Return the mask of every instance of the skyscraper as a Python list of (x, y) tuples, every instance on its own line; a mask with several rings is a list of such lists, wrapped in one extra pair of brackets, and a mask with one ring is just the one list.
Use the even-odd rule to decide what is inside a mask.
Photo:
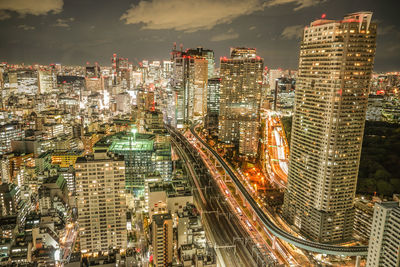
[(220, 97), (219, 120), (219, 138), (222, 142), (234, 144), (238, 149), (240, 155), (256, 156), (257, 151), (259, 136), (258, 130), (259, 126), (259, 109), (261, 97), (261, 92), (263, 68), (263, 59), (256, 55), (255, 49), (247, 48), (233, 48), (231, 51), (231, 58), (221, 58), (220, 65)]
[(206, 114), (207, 106), (207, 92), (208, 70), (208, 61), (204, 58), (195, 58), (193, 68), (194, 66), (194, 76), (191, 82), (191, 86), (193, 86), (193, 107), (191, 112), (192, 114), (191, 120), (199, 118), (203, 118)]
[(207, 101), (207, 88), (208, 72), (210, 67), (209, 62), (211, 56), (213, 59), (213, 54), (212, 50), (205, 50), (198, 48), (200, 49), (191, 49), (184, 51), (173, 50), (171, 60), (173, 63), (173, 73), (171, 83), (175, 91), (176, 97), (176, 124), (179, 127), (195, 119), (204, 117), (206, 115)]
[(218, 121), (220, 101), (220, 78), (211, 78), (213, 79), (208, 79), (207, 94), (207, 115), (205, 119), (205, 127), (210, 130), (214, 130), (218, 129)]
[(382, 203), (376, 203), (374, 207), (374, 212), (370, 237), (369, 241), (367, 261), (367, 267), (382, 266), (400, 266), (400, 257), (399, 253), (400, 249), (400, 209), (399, 202), (384, 202)]
[(354, 201), (369, 89), (369, 85), (375, 53), (376, 33), (376, 24), (371, 23), (372, 12), (360, 12), (345, 16), (343, 20), (318, 19), (305, 28), (301, 45), (298, 76), (295, 97), (295, 109), (292, 129), (291, 150), (287, 189), (285, 193), (283, 212), (288, 221), (298, 227), (301, 233), (313, 240), (326, 243), (334, 243), (346, 240), (351, 237), (354, 212)]
[(209, 49), (205, 49), (201, 47), (197, 47), (196, 49), (189, 49), (185, 52), (189, 55), (200, 58), (203, 58), (207, 60), (208, 72), (208, 79), (212, 78), (214, 77), (215, 67), (215, 60), (214, 51)]
[(105, 252), (112, 248), (126, 249), (127, 243), (126, 216), (125, 179), (125, 164), (123, 158), (111, 158), (106, 155), (106, 150), (97, 150), (92, 157), (87, 156), (78, 158), (76, 162), (76, 187), (77, 203), (79, 218), (78, 220), (80, 228), (80, 246), (82, 253)]

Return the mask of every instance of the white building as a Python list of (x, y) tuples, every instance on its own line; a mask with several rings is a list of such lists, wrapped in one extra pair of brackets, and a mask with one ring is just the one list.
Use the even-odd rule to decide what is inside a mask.
[(193, 204), (193, 195), (190, 189), (186, 185), (176, 181), (171, 182), (157, 183), (149, 184), (148, 195), (148, 210), (150, 219), (156, 214), (171, 213), (174, 221), (175, 222), (177, 212), (183, 212), (184, 207), (188, 204)]
[(367, 261), (366, 267), (389, 267), (400, 266), (400, 231), (399, 233), (400, 225), (400, 209), (399, 202), (383, 202), (381, 203), (376, 203), (374, 209), (374, 213), (370, 238), (369, 243)]
[(366, 120), (371, 121), (381, 121), (382, 119), (382, 113), (384, 100), (383, 97), (379, 96), (370, 95), (368, 99), (368, 105), (366, 115)]
[(283, 73), (282, 69), (271, 69), (269, 72), (269, 85), (270, 91), (275, 90), (276, 80), (283, 77), (284, 73)]

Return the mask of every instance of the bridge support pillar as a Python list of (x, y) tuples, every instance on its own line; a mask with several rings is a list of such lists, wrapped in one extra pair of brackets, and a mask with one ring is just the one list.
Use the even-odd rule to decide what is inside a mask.
[(360, 264), (361, 256), (356, 256), (356, 260), (355, 267), (360, 267)]
[(218, 166), (219, 163), (218, 162), (216, 159), (208, 149), (206, 149), (206, 155), (215, 166)]
[(237, 192), (236, 187), (233, 187), (233, 194), (236, 195), (237, 195)]
[(214, 163), (217, 168), (221, 168), (222, 167), (218, 160), (216, 160), (213, 156), (209, 156), (209, 158), (211, 158), (213, 163)]
[[(240, 197), (242, 201), (244, 207), (248, 206), (247, 205), (247, 203), (245, 197), (241, 194), (240, 193)], [(236, 186), (235, 189), (236, 190), (237, 190)]]
[(272, 249), (275, 250), (276, 248), (276, 238), (277, 237), (273, 236), (272, 241)]
[(222, 176), (223, 181), (226, 182), (226, 178), (227, 176), (225, 172), (224, 172)]
[(239, 195), (239, 191), (236, 187), (235, 185), (233, 188), (234, 189), (234, 193), (235, 195)]

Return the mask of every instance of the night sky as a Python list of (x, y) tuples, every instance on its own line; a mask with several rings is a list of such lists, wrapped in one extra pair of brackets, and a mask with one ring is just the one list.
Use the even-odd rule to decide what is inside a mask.
[(153, 60), (168, 59), (170, 50), (174, 42), (183, 44), (185, 48), (201, 46), (212, 49), (216, 52), (216, 58), (229, 55), (229, 48), (233, 46), (257, 47), (258, 54), (265, 59), (265, 64), (270, 68), (297, 68), (300, 36), (303, 27), (326, 12), (327, 19), (342, 19), (345, 14), (364, 10), (374, 12), (373, 18), (378, 24), (378, 34), (375, 70), (380, 71), (400, 70), (400, 0), (269, 0), (265, 1), (257, 0), (102, 0), (0, 0), (0, 61), (11, 63), (39, 64), (60, 63), (67, 65), (83, 65), (87, 62), (98, 62), (102, 65), (110, 65), (110, 58), (113, 53), (129, 58), (134, 64), (144, 59)]

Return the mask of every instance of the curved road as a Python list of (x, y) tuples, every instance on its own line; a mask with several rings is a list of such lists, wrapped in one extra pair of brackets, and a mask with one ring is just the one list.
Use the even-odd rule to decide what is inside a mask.
[(268, 218), (248, 192), (230, 168), (225, 162), (219, 154), (215, 151), (203, 140), (197, 134), (194, 129), (195, 126), (191, 126), (190, 130), (194, 137), (204, 145), (214, 156), (219, 162), (235, 184), (242, 194), (246, 199), (258, 217), (262, 222), (267, 229), (274, 235), (279, 238), (297, 247), (304, 249), (308, 251), (324, 254), (336, 255), (355, 256), (367, 255), (368, 250), (368, 246), (361, 246), (349, 247), (326, 244), (316, 242), (299, 238), (292, 235), (283, 230), (278, 227)]

